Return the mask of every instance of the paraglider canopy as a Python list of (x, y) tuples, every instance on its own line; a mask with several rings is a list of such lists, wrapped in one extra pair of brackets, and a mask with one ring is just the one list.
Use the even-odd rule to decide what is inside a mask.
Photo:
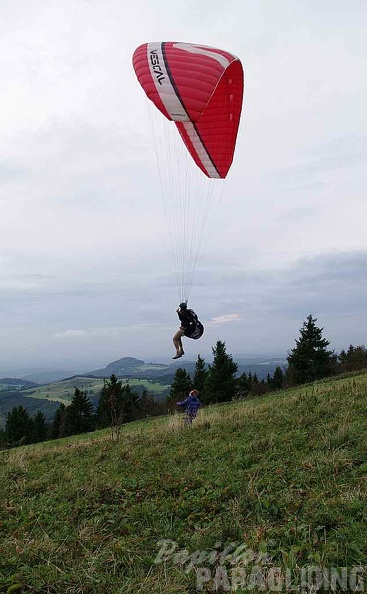
[(164, 115), (168, 119), (174, 121), (189, 152), (197, 165), (208, 178), (225, 178), (232, 163), (242, 107), (244, 77), (241, 62), (236, 56), (220, 49), (189, 43), (167, 42), (144, 43), (136, 49), (133, 56), (133, 64), (137, 77), (147, 96)]

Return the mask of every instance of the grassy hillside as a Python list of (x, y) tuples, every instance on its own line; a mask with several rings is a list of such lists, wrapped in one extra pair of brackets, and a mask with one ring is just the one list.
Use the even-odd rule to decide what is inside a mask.
[[(76, 387), (87, 391), (89, 397), (94, 405), (97, 405), (101, 389), (103, 386), (103, 379), (76, 376), (65, 380), (48, 384), (20, 390), (14, 388), (5, 390), (5, 384), (2, 388), (0, 383), (0, 429), (5, 427), (7, 413), (11, 411), (14, 407), (23, 406), (32, 417), (39, 411), (44, 413), (47, 421), (52, 421), (59, 404), (63, 403), (68, 406), (74, 394)], [(164, 399), (169, 393), (170, 385), (147, 379), (121, 379), (123, 384), (128, 383), (133, 389), (139, 393), (145, 388), (158, 399)]]
[[(58, 382), (37, 387), (22, 392), (23, 396), (40, 399), (46, 399), (52, 401), (63, 402), (68, 406), (75, 392), (75, 387), (88, 391), (89, 395), (98, 394), (103, 386), (103, 379), (98, 379), (79, 376), (81, 377), (75, 377)], [(146, 388), (151, 393), (159, 394), (170, 387), (147, 380), (130, 379), (128, 380), (121, 379), (122, 383), (128, 383), (132, 388), (140, 386)]]
[[(367, 576), (362, 569), (351, 570), (367, 563), (366, 475), (367, 467), (367, 374), (352, 378), (320, 383), (248, 401), (206, 408), (191, 429), (184, 427), (182, 415), (132, 423), (123, 427), (119, 443), (112, 441), (108, 431), (16, 449), (0, 453), (0, 485), (2, 489), (0, 535), (0, 592), (62, 593), (77, 594), (134, 593), (187, 594), (196, 592), (200, 585), (203, 592), (228, 591), (234, 572), (242, 576), (245, 585), (256, 584), (252, 591), (275, 591), (276, 567), (288, 580), (288, 591), (307, 578), (300, 569), (310, 566), (327, 569), (322, 586), (334, 585), (337, 568), (348, 568), (348, 591), (352, 591), (357, 576), (367, 584)], [(165, 563), (154, 563), (163, 538), (174, 541), (176, 556), (167, 553)], [(238, 552), (221, 554), (231, 541)]]

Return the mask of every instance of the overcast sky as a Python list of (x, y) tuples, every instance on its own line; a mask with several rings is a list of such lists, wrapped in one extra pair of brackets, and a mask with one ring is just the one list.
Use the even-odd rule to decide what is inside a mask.
[(175, 4), (166, 0), (125, 2), (120, 0), (1, 0), (0, 27), (1, 133), (0, 162), (0, 369), (27, 365), (93, 368), (127, 355), (154, 361), (168, 360), (174, 354), (171, 338), (177, 327), (177, 291), (144, 93), (137, 81), (130, 62), (134, 49), (143, 42), (170, 40), (199, 43), (228, 50), (240, 57), (245, 70), (246, 86), (242, 124), (235, 159), (222, 201), (211, 224), (206, 248), (200, 260), (190, 302), (207, 328), (200, 342), (186, 340), (187, 358), (208, 357), (217, 339), (224, 340), (230, 353), (283, 353), (292, 348), (304, 318), (312, 312), (335, 350), (367, 342), (367, 200), (365, 183), (367, 143), (366, 27), (367, 5), (363, 0), (277, 0), (183, 0)]

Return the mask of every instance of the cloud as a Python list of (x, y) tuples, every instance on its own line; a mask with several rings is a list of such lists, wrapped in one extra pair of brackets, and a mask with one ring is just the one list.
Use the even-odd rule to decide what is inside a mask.
[[(246, 7), (241, 0), (228, 2), (184, 0), (174, 14), (167, 0), (157, 0), (155, 5), (139, 0), (128, 6), (116, 0), (103, 3), (80, 0), (19, 2), (3, 0), (0, 28), (0, 64), (4, 89), (0, 122), (3, 140), (0, 156), (0, 348), (18, 363), (22, 356), (77, 362), (88, 357), (114, 359), (125, 353), (142, 357), (169, 352), (176, 323), (177, 291), (152, 136), (146, 109), (148, 102), (132, 70), (131, 57), (135, 47), (150, 39), (174, 39), (206, 43), (231, 50), (242, 58), (247, 76), (242, 126), (234, 160), (220, 206), (208, 221), (206, 251), (200, 258), (189, 304), (211, 330), (198, 341), (189, 341), (191, 354), (210, 352), (214, 335), (226, 340), (230, 350), (287, 348), (308, 312), (318, 314), (339, 340), (361, 341), (367, 298), (365, 277), (367, 208), (363, 157), (367, 150), (366, 89), (362, 75), (366, 48), (362, 1), (337, 2), (332, 20), (324, 4), (313, 0), (297, 8), (288, 0), (273, 5), (265, 0)], [(205, 206), (205, 191), (200, 192), (190, 214), (201, 221), (197, 206)], [(178, 192), (175, 188), (166, 197), (176, 213)], [(167, 176), (177, 181), (168, 165)]]
[(315, 176), (329, 172), (360, 165), (365, 162), (365, 156), (367, 148), (367, 137), (361, 136), (352, 136), (346, 135), (326, 142), (320, 142), (298, 155), (298, 161), (286, 168), (273, 170), (271, 174), (275, 177), (287, 183), (300, 179), (305, 181), (305, 187), (311, 189), (327, 187), (324, 182), (314, 182)]
[(240, 319), (240, 314), (234, 313), (236, 314), (229, 314), (223, 315), (216, 317), (213, 318), (207, 322), (207, 326), (216, 326), (226, 324), (233, 321), (238, 321), (236, 320)]
[(83, 338), (86, 336), (86, 332), (83, 330), (76, 330), (70, 329), (63, 332), (54, 334), (56, 338), (67, 339), (76, 339)]
[(18, 182), (20, 178), (25, 178), (27, 173), (28, 173), (27, 169), (23, 166), (21, 162), (1, 161), (0, 164), (0, 179), (2, 184), (8, 181), (14, 182), (14, 181)]

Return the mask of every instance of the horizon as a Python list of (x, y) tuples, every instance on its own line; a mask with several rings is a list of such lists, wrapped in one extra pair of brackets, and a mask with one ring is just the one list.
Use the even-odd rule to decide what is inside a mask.
[[(78, 373), (90, 373), (97, 370), (103, 369), (111, 364), (126, 358), (130, 358), (144, 361), (145, 364), (154, 364), (171, 365), (179, 367), (181, 363), (196, 363), (197, 356), (191, 358), (185, 355), (182, 359), (174, 361), (168, 357), (160, 357), (154, 360), (154, 357), (148, 358), (137, 357), (133, 355), (125, 355), (107, 362), (95, 365), (91, 364), (71, 366), (67, 365), (63, 366), (55, 364), (43, 365), (41, 363), (33, 365), (1, 366), (0, 369), (0, 379), (7, 377), (12, 378), (15, 373), (20, 373), (23, 375), (35, 373), (40, 373), (76, 371)], [(281, 361), (285, 360), (287, 354), (263, 352), (265, 353), (251, 353), (253, 354), (239, 353), (235, 354), (229, 353), (235, 361), (246, 361), (251, 362), (264, 361), (272, 359), (278, 359)], [(209, 356), (203, 357), (207, 363)]]

